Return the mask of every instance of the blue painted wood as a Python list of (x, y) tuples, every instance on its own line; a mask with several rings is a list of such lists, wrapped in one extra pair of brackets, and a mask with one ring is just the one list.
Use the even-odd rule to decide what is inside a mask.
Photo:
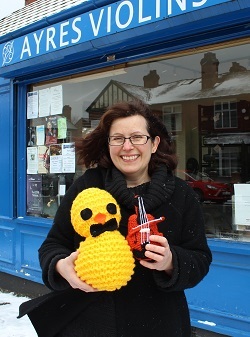
[(13, 171), (13, 160), (12, 151), (9, 150), (13, 148), (13, 104), (11, 99), (12, 93), (11, 81), (0, 78), (0, 145), (1, 143), (0, 162), (1, 171), (0, 178), (0, 194), (1, 206), (0, 208), (1, 216), (9, 218), (13, 217)]
[(250, 247), (249, 243), (231, 241), (213, 240), (208, 240), (213, 254), (213, 262), (209, 273), (199, 285), (192, 289), (187, 290), (186, 293), (191, 313), (192, 322), (194, 326), (200, 328), (235, 337), (242, 336), (249, 336), (250, 328), (250, 290), (249, 286), (250, 276)]

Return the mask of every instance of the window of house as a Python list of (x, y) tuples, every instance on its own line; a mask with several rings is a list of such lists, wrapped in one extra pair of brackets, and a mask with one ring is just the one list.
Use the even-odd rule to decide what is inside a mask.
[(95, 128), (100, 118), (108, 106), (119, 100), (130, 100), (138, 97), (144, 100), (165, 123), (174, 140), (179, 160), (178, 168), (174, 174), (186, 181), (195, 192), (203, 209), (207, 235), (213, 238), (232, 240), (250, 241), (250, 87), (249, 44), (240, 44), (235, 45), (208, 49), (201, 51), (182, 54), (146, 60), (126, 64), (126, 68), (107, 70), (94, 74), (81, 74), (65, 78), (30, 85), (27, 94), (27, 166), (26, 213), (30, 216), (53, 218), (58, 207), (66, 191), (79, 175), (83, 174), (84, 168), (77, 165), (77, 157), (75, 151), (75, 138), (83, 137)]
[(182, 120), (181, 109), (181, 105), (165, 105), (167, 106), (163, 106), (163, 120), (169, 132), (177, 131), (181, 131), (182, 129)]
[(214, 105), (214, 125), (215, 129), (235, 128), (238, 126), (237, 113), (237, 102), (235, 101), (216, 101)]

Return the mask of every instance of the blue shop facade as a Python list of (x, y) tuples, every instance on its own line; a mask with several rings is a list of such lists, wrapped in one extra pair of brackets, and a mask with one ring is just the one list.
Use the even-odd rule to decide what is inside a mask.
[(106, 107), (119, 100), (142, 99), (162, 118), (173, 138), (179, 159), (179, 164), (175, 174), (187, 181), (197, 193), (204, 211), (208, 241), (213, 254), (213, 262), (209, 274), (197, 287), (186, 291), (191, 314), (192, 326), (232, 337), (250, 336), (250, 113), (250, 0), (150, 0), (111, 1), (101, 0), (63, 1), (69, 6), (50, 8), (45, 4), (51, 1), (38, 1), (0, 20), (0, 136), (1, 143), (0, 206), (0, 272), (42, 284), (37, 251), (52, 224), (54, 215), (66, 191), (72, 183), (84, 170), (77, 162), (75, 151), (75, 139), (83, 136), (95, 128)]

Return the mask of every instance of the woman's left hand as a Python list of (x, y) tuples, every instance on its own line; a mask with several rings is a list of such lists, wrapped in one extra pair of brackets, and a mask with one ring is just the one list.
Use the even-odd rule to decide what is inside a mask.
[[(169, 246), (168, 241), (165, 237), (157, 235), (150, 235), (149, 239), (151, 243), (147, 244), (145, 247), (146, 251), (145, 252), (145, 256), (153, 261), (150, 262), (143, 260), (140, 261), (140, 264), (145, 267), (150, 269), (154, 269), (160, 271), (164, 271), (168, 274), (171, 275), (173, 270), (172, 255), (172, 253)], [(157, 245), (153, 244), (155, 243), (159, 244)]]

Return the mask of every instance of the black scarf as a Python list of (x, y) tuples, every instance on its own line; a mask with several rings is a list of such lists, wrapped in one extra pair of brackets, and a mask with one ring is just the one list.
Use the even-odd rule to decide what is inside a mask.
[(118, 170), (114, 167), (108, 170), (107, 173), (105, 183), (105, 189), (112, 194), (119, 204), (124, 205), (129, 209), (133, 209), (137, 204), (137, 199), (135, 198), (135, 194), (143, 195), (143, 199), (145, 208), (147, 212), (150, 212), (157, 207), (170, 198), (174, 191), (175, 187), (175, 180), (173, 175), (168, 171), (167, 167), (162, 165), (155, 170), (153, 174), (149, 183), (143, 184), (134, 188), (127, 188), (127, 184), (124, 175)]

